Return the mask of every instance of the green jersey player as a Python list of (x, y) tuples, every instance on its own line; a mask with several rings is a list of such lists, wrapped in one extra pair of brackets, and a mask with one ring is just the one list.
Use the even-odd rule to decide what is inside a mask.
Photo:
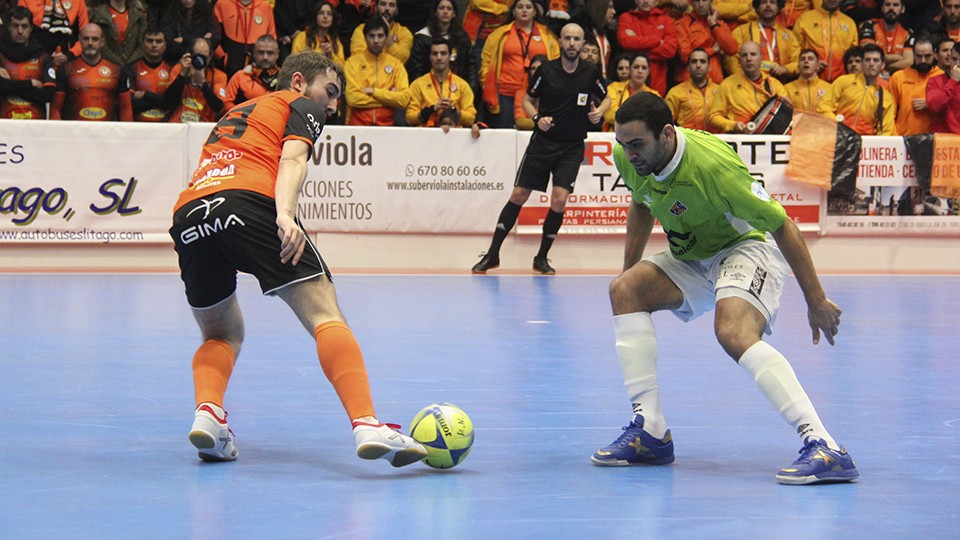
[[(623, 273), (611, 283), (610, 297), (614, 315), (616, 350), (634, 416), (619, 438), (593, 455), (592, 463), (599, 466), (660, 465), (674, 462), (673, 443), (660, 406), (656, 373), (657, 341), (650, 313), (667, 309), (687, 321), (715, 308), (715, 332), (720, 345), (755, 380), (762, 393), (804, 440), (799, 459), (776, 474), (780, 484), (801, 484), (852, 481), (860, 476), (851, 457), (827, 432), (786, 358), (761, 338), (772, 330), (789, 264), (808, 303), (808, 314), (814, 345), (819, 342), (821, 331), (832, 346), (840, 321), (841, 309), (826, 297), (799, 229), (749, 172), (731, 146), (710, 134), (673, 126), (670, 110), (662, 99), (650, 93), (636, 93), (617, 111), (615, 129), (618, 144), (614, 151), (615, 165), (634, 196), (628, 215)], [(670, 251), (642, 257), (656, 218), (667, 235)]]

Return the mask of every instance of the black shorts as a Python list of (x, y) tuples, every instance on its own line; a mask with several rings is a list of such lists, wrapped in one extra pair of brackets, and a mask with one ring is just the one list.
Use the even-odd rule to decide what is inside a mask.
[(573, 192), (580, 166), (583, 160), (585, 145), (584, 141), (568, 142), (560, 142), (549, 139), (541, 134), (535, 132), (531, 138), (518, 169), (514, 186), (537, 191), (546, 192), (551, 172), (553, 176), (553, 186), (561, 187)]
[(188, 302), (193, 308), (203, 308), (215, 305), (233, 294), (236, 289), (238, 271), (255, 275), (264, 294), (272, 294), (284, 286), (325, 274), (329, 276), (329, 271), (316, 248), (308, 238), (303, 254), (297, 265), (280, 263), (281, 242), (278, 235), (275, 200), (255, 192), (239, 190), (225, 190), (185, 204), (174, 215), (170, 233), (179, 257), (179, 264)]

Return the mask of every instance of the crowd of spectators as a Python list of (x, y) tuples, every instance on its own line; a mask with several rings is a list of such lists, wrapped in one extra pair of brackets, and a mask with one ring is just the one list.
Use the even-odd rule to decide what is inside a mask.
[(862, 134), (905, 135), (938, 131), (960, 133), (960, 0), (0, 0), (0, 118), (162, 122), (215, 121), (233, 106), (273, 90), (283, 58), (305, 49), (317, 50), (344, 67), (348, 83), (340, 113), (328, 121), (336, 124), (532, 128), (532, 123), (520, 106), (529, 77), (540, 63), (559, 57), (558, 34), (565, 23), (578, 22), (588, 35), (582, 58), (598, 64), (609, 83), (610, 108), (597, 130), (610, 130), (618, 105), (635, 92), (651, 92), (665, 97), (679, 125), (720, 133), (752, 133), (752, 119), (769, 100), (780, 99), (795, 110), (835, 118)]

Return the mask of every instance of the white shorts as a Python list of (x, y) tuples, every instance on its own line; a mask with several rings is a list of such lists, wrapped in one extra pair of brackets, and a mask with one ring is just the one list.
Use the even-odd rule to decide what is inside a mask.
[(770, 334), (779, 309), (780, 299), (787, 273), (788, 266), (776, 243), (747, 240), (719, 252), (711, 258), (697, 261), (677, 260), (667, 251), (643, 259), (661, 268), (680, 290), (684, 298), (682, 306), (672, 312), (683, 321), (692, 320), (713, 309), (717, 300), (729, 297), (738, 297), (750, 302), (767, 320), (765, 333)]

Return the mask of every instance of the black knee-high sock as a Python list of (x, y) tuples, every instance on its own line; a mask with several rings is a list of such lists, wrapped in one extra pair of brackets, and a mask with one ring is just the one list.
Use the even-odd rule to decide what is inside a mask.
[(520, 211), (522, 206), (508, 201), (503, 208), (499, 217), (488, 253), (498, 255), (503, 242), (516, 223)]
[(538, 258), (546, 258), (547, 254), (551, 247), (562, 224), (564, 212), (556, 212), (550, 209), (544, 221), (543, 230), (540, 249), (537, 255)]

